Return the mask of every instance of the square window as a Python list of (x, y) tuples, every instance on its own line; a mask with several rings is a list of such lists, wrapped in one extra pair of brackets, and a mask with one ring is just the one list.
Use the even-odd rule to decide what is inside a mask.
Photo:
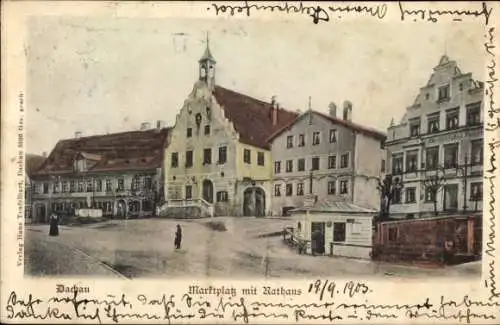
[(293, 160), (287, 160), (286, 163), (286, 172), (288, 173), (293, 171)]
[(204, 130), (204, 135), (210, 135), (210, 125), (205, 125)]
[(331, 195), (335, 195), (336, 193), (336, 182), (334, 181), (329, 181), (328, 184), (328, 194)]
[(313, 157), (311, 163), (312, 161), (312, 170), (319, 170), (320, 168), (320, 164), (319, 157)]
[(439, 131), (440, 126), (439, 123), (439, 113), (435, 114), (428, 115), (428, 128), (427, 132), (430, 133), (440, 132)]
[(453, 108), (455, 109), (448, 110), (446, 113), (446, 128), (447, 130), (451, 129), (455, 129), (458, 128), (459, 124), (459, 108)]
[(438, 101), (445, 100), (450, 98), (450, 87), (449, 85), (445, 85), (438, 88)]
[(340, 168), (348, 168), (349, 164), (349, 153), (346, 153), (341, 156)]
[(329, 133), (329, 142), (332, 143), (336, 143), (337, 141), (337, 130), (335, 129), (331, 129)]
[(286, 196), (292, 196), (293, 192), (293, 184), (286, 184)]
[(298, 158), (298, 171), (305, 171), (305, 160), (304, 158), (300, 158), (299, 160)]
[(274, 187), (274, 195), (277, 197), (281, 196), (281, 185), (279, 184), (275, 184)]
[(243, 155), (244, 161), (244, 163), (249, 164), (251, 164), (251, 153), (249, 149), (244, 149)]
[(301, 147), (305, 146), (305, 135), (303, 134), (299, 134), (298, 141), (298, 146)]
[(287, 148), (293, 148), (293, 136), (287, 136)]
[(264, 153), (262, 152), (258, 152), (258, 154), (257, 161), (259, 166), (264, 166)]
[(418, 136), (420, 133), (420, 118), (414, 118), (416, 119), (412, 119), (409, 121), (410, 129), (410, 136), (413, 137)]
[(212, 153), (211, 148), (205, 148), (203, 154), (203, 163), (204, 165), (208, 165), (211, 164), (212, 160)]
[(187, 128), (187, 134), (186, 134), (188, 138), (191, 137), (192, 137), (192, 128)]
[(483, 140), (474, 140), (476, 141), (471, 141), (471, 164), (474, 165), (482, 165), (483, 163)]
[(173, 152), (171, 155), (171, 167), (174, 168), (178, 167), (178, 162), (179, 164), (178, 158), (178, 154), (177, 152)]
[(275, 174), (277, 174), (281, 172), (281, 163), (280, 161), (276, 161), (274, 164), (274, 170)]
[(328, 168), (331, 169), (335, 169), (336, 167), (336, 157), (334, 154), (333, 156), (329, 156), (328, 161)]
[(225, 146), (221, 146), (223, 147), (219, 147), (219, 151), (218, 164), (225, 164), (227, 161), (227, 147)]
[(313, 132), (313, 143), (311, 144), (315, 145), (319, 145), (320, 143), (320, 132)]
[(406, 199), (405, 203), (415, 203), (416, 201), (416, 188), (407, 188), (406, 191)]
[(193, 165), (193, 151), (191, 150), (187, 151), (186, 152), (186, 162), (185, 167), (188, 168), (192, 167)]
[(347, 194), (348, 192), (348, 181), (346, 180), (341, 180), (339, 184), (340, 186), (340, 194)]
[(346, 238), (346, 223), (333, 222), (333, 241), (336, 242), (345, 242)]
[(477, 102), (479, 103), (475, 103), (467, 105), (466, 106), (467, 113), (466, 114), (466, 124), (469, 126), (473, 125), (477, 125), (481, 123), (480, 118), (481, 102)]
[(297, 196), (303, 196), (304, 194), (304, 184), (302, 183), (298, 183), (297, 186)]

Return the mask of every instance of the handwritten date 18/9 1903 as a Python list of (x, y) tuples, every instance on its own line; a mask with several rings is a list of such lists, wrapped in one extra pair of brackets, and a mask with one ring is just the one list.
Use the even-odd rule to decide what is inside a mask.
[(327, 280), (317, 280), (310, 283), (308, 288), (308, 292), (318, 295), (321, 302), (326, 296), (324, 295), (329, 295), (329, 298), (334, 298), (335, 295), (342, 295), (346, 296), (351, 297), (362, 294), (363, 295), (373, 291), (364, 283), (351, 281), (347, 282), (343, 285), (338, 285), (336, 282)]

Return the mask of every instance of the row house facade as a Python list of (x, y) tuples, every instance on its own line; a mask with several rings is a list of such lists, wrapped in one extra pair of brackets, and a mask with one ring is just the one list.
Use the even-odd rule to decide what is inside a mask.
[(205, 52), (199, 62), (199, 76), (178, 114), (173, 129), (170, 143), (165, 152), (165, 191), (167, 204), (163, 207), (167, 210), (165, 215), (175, 217), (175, 207), (197, 204), (211, 207), (212, 215), (253, 216), (261, 216), (269, 214), (271, 203), (271, 192), (270, 183), (272, 175), (272, 161), (267, 138), (278, 129), (298, 115), (265, 102), (220, 86), (215, 83), (216, 62), (211, 53), (207, 39)]
[(270, 138), (272, 156), (274, 160), (273, 187), (273, 215), (287, 215), (290, 210), (303, 207), (306, 198), (314, 197), (316, 201), (344, 202), (371, 209), (378, 209), (380, 202), (380, 197), (377, 187), (383, 171), (385, 157), (383, 146), (385, 135), (381, 132), (351, 122), (352, 110), (352, 104), (346, 100), (343, 106), (343, 118), (336, 117), (336, 105), (331, 102), (328, 115), (317, 112), (310, 109), (277, 132)]
[(478, 212), (482, 211), (483, 130), (483, 102), (484, 84), (473, 79), (471, 73), (462, 73), (456, 62), (451, 60), (445, 55), (440, 60), (426, 85), (421, 88), (413, 104), (408, 108), (399, 124), (392, 123), (388, 129), (388, 138), (386, 143), (388, 171), (398, 182), (390, 207), (390, 216), (397, 218), (412, 218), (432, 216), (438, 214), (454, 214), (458, 212)]
[(47, 158), (45, 152), (44, 155), (26, 154), (25, 159), (25, 220), (26, 223), (33, 223), (32, 202), (32, 186), (33, 188), (32, 179), (33, 173), (38, 170)]
[(47, 222), (50, 214), (54, 213), (64, 216), (75, 216), (75, 209), (101, 209), (104, 216), (124, 218), (138, 216), (153, 215), (157, 205), (163, 202), (163, 151), (168, 144), (170, 129), (162, 127), (159, 122), (157, 128), (111, 134), (83, 137), (77, 132), (74, 139), (60, 140), (40, 168), (32, 174), (30, 193), (33, 218), (33, 222)]

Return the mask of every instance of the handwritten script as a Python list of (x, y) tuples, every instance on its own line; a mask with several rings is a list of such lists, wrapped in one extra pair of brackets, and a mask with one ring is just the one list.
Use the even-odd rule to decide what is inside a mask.
[(59, 319), (100, 323), (118, 323), (127, 321), (156, 320), (171, 324), (182, 321), (208, 320), (208, 322), (219, 319), (236, 323), (250, 323), (254, 321), (265, 321), (279, 320), (289, 322), (301, 322), (311, 320), (321, 320), (329, 322), (348, 320), (370, 321), (379, 319), (426, 320), (451, 320), (463, 323), (469, 323), (479, 320), (496, 320), (500, 303), (488, 301), (476, 300), (466, 295), (457, 300), (449, 299), (443, 296), (437, 299), (425, 298), (417, 302), (386, 305), (369, 303), (371, 291), (367, 284), (355, 282), (339, 283), (333, 281), (317, 280), (312, 282), (306, 288), (292, 289), (276, 290), (273, 295), (281, 295), (282, 298), (259, 294), (257, 290), (240, 290), (238, 295), (226, 294), (215, 288), (206, 294), (195, 294), (201, 286), (190, 286), (183, 295), (164, 293), (153, 296), (143, 293), (130, 296), (123, 294), (108, 294), (103, 298), (96, 298), (76, 290), (71, 293), (60, 294), (47, 298), (39, 297), (29, 293), (21, 295), (14, 291), (10, 292), (4, 310), (8, 319), (21, 319), (34, 321)]
[[(250, 17), (252, 12), (266, 12), (305, 15), (311, 18), (314, 24), (321, 22), (329, 22), (332, 17), (340, 19), (345, 16), (352, 15), (371, 17), (380, 20), (385, 18), (390, 7), (385, 4), (369, 4), (359, 5), (353, 4), (317, 5), (305, 4), (301, 1), (292, 3), (285, 1), (275, 4), (264, 4), (255, 2), (251, 4), (247, 1), (243, 1), (238, 5), (233, 3), (229, 4), (218, 4), (214, 3), (206, 10), (214, 11), (217, 16), (222, 15), (234, 16), (240, 14)], [(480, 18), (484, 18), (484, 23), (488, 25), (492, 11), (485, 2), (480, 3), (476, 9), (457, 9), (455, 3), (453, 8), (436, 9), (426, 8), (418, 3), (407, 3), (399, 2), (398, 6), (401, 21), (405, 21), (422, 22), (423, 21), (435, 23), (441, 19), (448, 18), (454, 21), (462, 21), (463, 17)]]

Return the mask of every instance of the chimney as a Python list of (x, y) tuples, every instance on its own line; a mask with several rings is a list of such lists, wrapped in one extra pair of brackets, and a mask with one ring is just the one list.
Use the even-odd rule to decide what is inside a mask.
[(160, 129), (165, 127), (165, 122), (161, 120), (157, 120), (156, 123), (156, 128)]
[(277, 125), (278, 121), (278, 111), (280, 108), (279, 103), (276, 103), (274, 108), (272, 108), (272, 125), (275, 126)]
[(47, 153), (45, 150), (42, 154), (43, 157), (47, 157)]
[(76, 131), (75, 134), (75, 139), (78, 139), (82, 137), (82, 132), (80, 131)]
[(338, 117), (337, 116), (337, 106), (334, 104), (336, 103), (330, 102), (329, 107), (328, 105), (329, 109), (329, 115), (334, 118)]
[(145, 130), (150, 129), (150, 123), (148, 122), (143, 122), (142, 124), (141, 122), (140, 130)]
[(275, 108), (277, 103), (276, 98), (276, 97), (274, 94), (271, 98), (271, 107), (274, 109)]
[(343, 119), (350, 122), (352, 119), (352, 104), (350, 101), (346, 100), (343, 104)]

